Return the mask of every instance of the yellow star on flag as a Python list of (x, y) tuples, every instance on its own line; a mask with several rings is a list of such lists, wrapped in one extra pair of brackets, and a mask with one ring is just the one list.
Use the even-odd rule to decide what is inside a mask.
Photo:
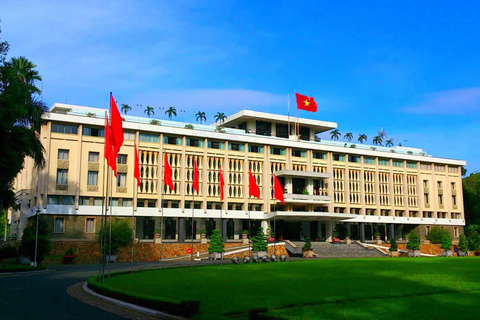
[(306, 106), (307, 106), (311, 103), (307, 100), (304, 101), (305, 105)]

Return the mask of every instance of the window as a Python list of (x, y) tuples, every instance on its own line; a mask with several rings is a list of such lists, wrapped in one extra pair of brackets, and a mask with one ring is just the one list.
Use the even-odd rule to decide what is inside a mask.
[(126, 173), (118, 173), (117, 180), (117, 187), (126, 187)]
[(438, 201), (441, 206), (443, 203), (443, 196), (444, 195), (440, 194), (438, 196)]
[(56, 183), (60, 185), (64, 185), (68, 183), (67, 182), (68, 170), (66, 169), (57, 169), (57, 178)]
[(97, 186), (98, 184), (98, 172), (96, 171), (88, 171), (88, 175), (87, 184), (89, 186)]
[(279, 155), (286, 155), (286, 151), (285, 148), (273, 147), (271, 147), (270, 150), (270, 154)]
[(104, 129), (100, 128), (88, 127), (83, 127), (83, 135), (88, 136), (100, 137), (104, 137)]
[(442, 165), (434, 165), (434, 170), (437, 171), (445, 171), (445, 167)]
[(207, 147), (211, 149), (219, 149), (223, 150), (224, 148), (224, 142), (223, 142), (208, 140)]
[(455, 206), (457, 205), (456, 196), (454, 195), (452, 195), (452, 205)]
[(158, 143), (159, 143), (159, 136), (154, 134), (140, 133), (139, 140), (143, 142)]
[(271, 134), (271, 124), (270, 122), (260, 121), (256, 121), (256, 134), (259, 135), (270, 136)]
[(378, 159), (378, 164), (382, 166), (389, 166), (389, 160), (387, 159)]
[(52, 132), (68, 134), (78, 134), (78, 126), (74, 126), (58, 124), (52, 124), (51, 131), (52, 129)]
[(86, 218), (86, 227), (85, 232), (88, 233), (95, 233), (95, 218)]
[(61, 204), (66, 205), (74, 205), (75, 203), (75, 197), (73, 196), (62, 196), (60, 197), (61, 201)]
[(257, 153), (262, 153), (263, 151), (263, 146), (253, 145), (249, 145), (248, 148), (248, 152)]
[(437, 187), (438, 189), (442, 189), (442, 181), (437, 181)]
[(292, 156), (297, 157), (301, 157), (305, 158), (306, 156), (306, 152), (305, 150), (293, 149), (292, 150)]
[(229, 150), (236, 151), (244, 151), (244, 144), (234, 143), (229, 143)]
[(360, 157), (358, 156), (349, 155), (348, 158), (348, 162), (350, 162), (359, 163), (360, 161)]
[(459, 237), (459, 228), (458, 227), (454, 227), (453, 234), (454, 232), (454, 237)]
[(396, 167), (403, 167), (403, 161), (395, 160), (393, 162), (393, 166)]
[(449, 166), (448, 168), (448, 172), (452, 173), (456, 173), (459, 172), (459, 167), (453, 167)]
[(426, 226), (426, 231), (425, 229), (426, 233), (426, 236), (429, 236), (430, 232), (430, 226)]
[(314, 151), (313, 154), (313, 158), (316, 159), (321, 159), (325, 160), (326, 158), (326, 154), (327, 153), (321, 152)]
[(364, 157), (364, 163), (367, 164), (375, 164), (375, 159), (371, 157)]
[(182, 145), (182, 138), (178, 137), (166, 136), (163, 137), (163, 141), (165, 144), (176, 145)]
[(48, 204), (54, 205), (58, 205), (59, 203), (59, 197), (57, 196), (48, 196), (47, 201)]
[(333, 157), (333, 161), (345, 161), (345, 155), (339, 154), (335, 154), (335, 153), (331, 156)]
[(407, 168), (409, 168), (416, 169), (417, 167), (417, 163), (415, 162), (407, 162), (407, 166), (406, 164)]
[(69, 154), (69, 150), (59, 149), (58, 152), (58, 159), (61, 160), (68, 160)]
[(288, 130), (288, 126), (287, 124), (283, 124), (277, 123), (276, 126), (276, 137), (287, 138), (289, 137)]
[(88, 161), (91, 162), (99, 162), (99, 152), (89, 152)]
[(452, 182), (451, 185), (451, 190), (455, 190), (456, 189), (455, 186), (455, 182)]
[(127, 164), (127, 155), (123, 154), (118, 154), (118, 158), (117, 163), (120, 164)]
[(135, 132), (124, 131), (124, 140), (127, 140), (134, 141), (136, 137), (135, 136)]
[(204, 145), (204, 141), (199, 139), (186, 138), (186, 146), (197, 147), (201, 147), (202, 149)]
[(428, 188), (428, 180), (423, 180), (423, 186), (424, 188)]
[(428, 205), (429, 203), (429, 197), (428, 193), (425, 193), (424, 196), (424, 201), (425, 205)]
[(60, 217), (56, 217), (54, 223), (54, 233), (64, 233), (65, 231), (65, 219)]

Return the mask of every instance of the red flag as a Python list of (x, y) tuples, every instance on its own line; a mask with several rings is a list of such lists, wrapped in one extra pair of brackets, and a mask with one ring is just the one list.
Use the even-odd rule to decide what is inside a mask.
[(224, 198), (224, 184), (225, 186), (223, 174), (223, 170), (220, 166), (219, 174), (220, 186), (220, 198), (222, 202)]
[(114, 153), (113, 154), (112, 135), (111, 128), (109, 124), (109, 119), (107, 114), (106, 113), (105, 124), (105, 130), (104, 134), (105, 136), (105, 140), (104, 155), (107, 161), (108, 166), (110, 166), (114, 172), (114, 175), (117, 176), (116, 159), (116, 157)]
[(112, 94), (111, 92), (110, 94), (111, 99), (110, 104), (111, 123), (112, 137), (112, 142), (115, 158), (119, 151), (122, 144), (123, 144), (124, 138), (122, 123), (123, 120), (119, 112)]
[(308, 111), (313, 112), (317, 112), (317, 103), (315, 102), (313, 97), (310, 97), (296, 93), (297, 109), (305, 110)]
[(251, 170), (249, 170), (249, 195), (253, 196), (260, 199), (260, 190), (258, 185), (257, 184), (256, 178), (252, 175)]
[(140, 186), (140, 174), (139, 161), (137, 149), (136, 143), (134, 144), (135, 154), (134, 172), (134, 178), (138, 179), (137, 180), (137, 186)]
[(168, 161), (168, 157), (166, 153), (165, 155), (164, 162), (164, 184), (168, 185), (173, 192), (174, 188), (172, 178), (172, 171)]
[(193, 184), (192, 186), (194, 190), (196, 190), (198, 196), (199, 190), (199, 171), (197, 166), (197, 162), (198, 161), (194, 160), (194, 171), (193, 180)]
[(280, 183), (279, 179), (274, 175), (274, 198), (280, 201), (281, 203), (285, 204), (284, 199), (284, 190)]

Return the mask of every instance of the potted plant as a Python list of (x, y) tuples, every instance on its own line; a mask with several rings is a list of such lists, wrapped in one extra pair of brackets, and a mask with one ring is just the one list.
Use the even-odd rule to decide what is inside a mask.
[(267, 239), (262, 227), (259, 227), (256, 236), (251, 239), (252, 243), (252, 246), (253, 256), (258, 258), (260, 259), (264, 256), (268, 255), (267, 250), (268, 245), (267, 243)]
[(313, 251), (310, 237), (306, 237), (305, 239), (305, 243), (302, 249), (303, 249), (303, 257), (306, 258), (312, 258), (317, 256)]
[(458, 251), (458, 256), (463, 256), (465, 257), (469, 255), (468, 250), (468, 245), (467, 240), (465, 234), (461, 234), (459, 238)]
[(248, 230), (244, 230), (241, 232), (242, 236), (243, 244), (247, 244), (249, 243), (248, 240)]
[(269, 226), (267, 229), (267, 238), (268, 236), (267, 242), (269, 242), (270, 243), (275, 241), (275, 237), (274, 236), (273, 231)]
[(346, 240), (346, 244), (351, 244), (351, 240), (350, 238), (351, 234), (349, 229), (347, 227), (346, 231), (346, 235), (345, 240)]
[(339, 230), (338, 232), (337, 228), (334, 228), (332, 232), (332, 238), (331, 243), (333, 244), (337, 244), (341, 243), (339, 241)]
[[(132, 239), (132, 232), (130, 224), (127, 219), (116, 219), (111, 222), (111, 233), (110, 230), (110, 226), (108, 223), (105, 230), (107, 234), (111, 234), (111, 246), (107, 250), (108, 254), (105, 255), (105, 260), (108, 262), (117, 262), (118, 258), (118, 253), (119, 249), (126, 246), (131, 243)], [(103, 227), (98, 234), (98, 240), (100, 243), (101, 237), (103, 234)]]
[(374, 233), (375, 240), (381, 240), (381, 233), (377, 231)]
[(442, 241), (441, 248), (445, 250), (441, 252), (441, 256), (446, 257), (452, 257), (453, 255), (453, 253), (451, 249), (452, 245), (452, 241), (450, 235), (445, 235), (442, 239)]
[(407, 250), (411, 250), (413, 251), (409, 251), (408, 254), (411, 257), (420, 257), (420, 241), (418, 236), (415, 231), (411, 231), (408, 236), (407, 249)]
[(202, 229), (201, 231), (200, 229), (201, 243), (206, 243), (208, 242), (206, 236), (207, 232), (206, 229)]
[(398, 246), (395, 238), (391, 238), (390, 241), (389, 256), (392, 257), (398, 257), (400, 253), (399, 254), (398, 247)]
[(224, 247), (224, 243), (221, 235), (220, 230), (216, 229), (212, 231), (212, 235), (210, 239), (210, 244), (208, 248), (209, 254), (210, 259), (213, 260), (223, 259), (223, 254), (225, 251)]
[(63, 263), (66, 264), (72, 264), (74, 259), (75, 259), (76, 255), (76, 251), (74, 248), (70, 247), (65, 253), (63, 256)]
[(157, 243), (161, 243), (161, 229), (158, 228), (154, 230), (154, 242)]

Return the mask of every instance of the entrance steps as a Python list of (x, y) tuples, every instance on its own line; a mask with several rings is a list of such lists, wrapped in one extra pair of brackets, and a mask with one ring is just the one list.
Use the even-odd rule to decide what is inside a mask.
[[(385, 257), (386, 255), (375, 248), (371, 248), (365, 247), (355, 241), (350, 244), (333, 244), (326, 242), (312, 242), (312, 249), (314, 253), (318, 254), (318, 258), (356, 258)], [(293, 242), (298, 247), (302, 248), (305, 242)]]

